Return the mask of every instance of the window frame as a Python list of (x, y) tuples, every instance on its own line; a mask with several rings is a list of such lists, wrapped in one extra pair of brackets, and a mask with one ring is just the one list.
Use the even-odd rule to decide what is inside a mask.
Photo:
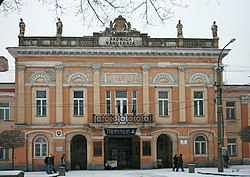
[[(111, 114), (112, 113), (112, 109), (111, 96), (111, 91), (110, 90), (106, 90), (105, 93), (105, 100), (106, 98), (105, 103), (106, 103), (105, 106), (106, 114)], [(109, 94), (109, 98), (108, 96)]]
[(137, 90), (132, 90), (132, 111), (131, 111), (133, 115), (137, 115), (138, 113), (138, 99), (137, 101), (138, 94)]
[[(35, 112), (37, 117), (47, 116), (47, 101), (48, 103), (47, 95), (47, 91), (45, 90), (36, 90), (35, 93), (35, 98), (36, 112)], [(45, 97), (42, 98), (38, 97), (38, 92), (45, 92)], [(38, 103), (39, 100), (39, 105)]]
[[(197, 135), (194, 139), (194, 155), (197, 156), (206, 156), (208, 152), (207, 145), (207, 138), (203, 135)], [(198, 138), (201, 137), (205, 139), (203, 140), (197, 140), (197, 138)], [(205, 147), (205, 149), (202, 148)], [(205, 151), (205, 152), (203, 151), (204, 149)]]
[[(158, 116), (162, 116), (161, 117), (165, 116), (169, 116), (169, 91), (160, 90), (157, 92), (158, 106)], [(167, 94), (167, 97), (165, 98), (159, 98), (159, 93), (162, 92), (163, 92)], [(165, 104), (167, 104), (166, 109), (165, 111)], [(160, 109), (160, 106), (162, 108)], [(161, 110), (162, 110), (163, 111), (159, 111)], [(161, 100), (161, 104), (160, 102)]]
[[(2, 109), (3, 113), (2, 118), (4, 119), (0, 119), (1, 120), (5, 121), (10, 120), (10, 103), (8, 102), (0, 102), (0, 103), (0, 114)], [(9, 104), (7, 106), (1, 105), (2, 104)]]
[[(237, 144), (237, 138), (227, 138), (227, 148), (229, 156), (238, 156), (237, 147), (238, 149)], [(230, 140), (234, 140), (233, 144), (231, 141), (230, 143)], [(233, 152), (234, 150), (235, 152), (236, 153)], [(235, 148), (232, 148), (233, 147)]]
[[(0, 147), (0, 152), (2, 153), (2, 157), (4, 158), (0, 158), (0, 161), (5, 160), (9, 160), (10, 159), (10, 155), (9, 150), (8, 148), (4, 148)], [(0, 157), (1, 157), (1, 156), (0, 155)]]
[[(229, 120), (235, 120), (236, 118), (236, 102), (234, 101), (226, 101), (226, 119)], [(235, 105), (232, 106), (228, 106), (227, 104), (229, 103), (233, 103)]]
[[(194, 103), (193, 112), (194, 116), (205, 116), (205, 109), (204, 111), (205, 107), (204, 103), (205, 105), (204, 96), (204, 91), (193, 91), (193, 101), (194, 99), (193, 105)], [(195, 93), (199, 93), (197, 92), (202, 93), (202, 98), (195, 98)]]
[[(77, 117), (85, 116), (85, 91), (83, 90), (73, 90), (73, 106), (72, 110), (73, 108), (72, 114), (73, 112), (73, 116), (79, 116)], [(75, 96), (75, 92), (82, 92), (82, 98), (76, 98)], [(75, 101), (77, 101), (77, 112), (75, 115)], [(82, 100), (82, 105), (81, 103)]]
[[(34, 141), (34, 147), (33, 145), (34, 151), (34, 157), (37, 158), (42, 157), (46, 157), (48, 154), (48, 142), (47, 138), (46, 138), (43, 136), (39, 136), (35, 138)], [(44, 140), (46, 141), (41, 142), (37, 142), (37, 141), (40, 137), (41, 138)], [(39, 152), (37, 152), (37, 151), (37, 146), (39, 150)], [(44, 152), (43, 148), (44, 149), (45, 147), (45, 154)], [(37, 155), (38, 154), (40, 155)]]

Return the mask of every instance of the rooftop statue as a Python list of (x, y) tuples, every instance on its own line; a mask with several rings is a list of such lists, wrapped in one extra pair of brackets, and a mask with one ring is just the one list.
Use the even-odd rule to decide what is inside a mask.
[(61, 36), (62, 35), (62, 31), (63, 25), (60, 19), (61, 18), (58, 18), (58, 22), (56, 24), (56, 29), (57, 31), (56, 36)]
[(26, 25), (25, 24), (22, 18), (20, 18), (19, 26), (20, 32), (19, 31), (19, 36), (24, 36), (25, 30)]
[(181, 20), (179, 20), (177, 26), (176, 25), (177, 31), (177, 37), (179, 38), (183, 38), (183, 34), (182, 31), (183, 25), (181, 24)]
[(218, 36), (217, 37), (218, 26), (216, 25), (216, 21), (214, 21), (211, 27), (213, 38), (217, 38)]

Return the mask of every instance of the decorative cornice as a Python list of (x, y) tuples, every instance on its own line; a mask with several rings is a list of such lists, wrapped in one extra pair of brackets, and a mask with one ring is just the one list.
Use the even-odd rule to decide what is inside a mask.
[(25, 66), (23, 65), (18, 65), (17, 68), (17, 70), (19, 73), (24, 72), (25, 68)]
[(63, 66), (59, 65), (57, 66), (55, 66), (56, 72), (57, 73), (59, 74), (62, 73), (63, 70)]
[(96, 66), (92, 66), (93, 72), (97, 74), (99, 73), (100, 66), (94, 65)]
[(149, 66), (142, 66), (143, 72), (144, 73), (148, 73), (150, 68)]
[[(54, 48), (48, 47), (7, 47), (8, 50), (15, 58), (19, 56), (54, 56), (58, 57), (63, 56), (88, 56), (111, 57), (162, 57), (181, 58), (185, 57), (186, 58), (199, 58), (203, 57), (210, 58), (218, 58), (221, 51), (220, 49), (212, 49), (190, 48), (167, 48), (161, 47), (163, 48), (143, 47), (124, 48), (98, 47), (87, 47), (83, 48), (77, 47), (71, 48), (73, 47), (58, 47)], [(224, 57), (229, 53), (230, 49), (225, 49), (223, 55)]]

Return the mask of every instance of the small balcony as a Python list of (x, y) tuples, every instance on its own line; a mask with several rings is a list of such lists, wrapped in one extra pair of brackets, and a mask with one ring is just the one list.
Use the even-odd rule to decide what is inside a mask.
[(93, 123), (96, 124), (123, 124), (121, 125), (128, 124), (152, 124), (152, 114), (139, 114), (135, 115), (131, 114), (127, 114), (119, 116), (118, 116), (114, 114), (93, 114)]

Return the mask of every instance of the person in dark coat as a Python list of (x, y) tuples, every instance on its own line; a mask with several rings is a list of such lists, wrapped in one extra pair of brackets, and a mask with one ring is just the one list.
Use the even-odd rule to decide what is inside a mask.
[(174, 164), (173, 171), (175, 171), (175, 168), (177, 172), (178, 166), (178, 158), (176, 153), (173, 158)]
[(229, 156), (227, 152), (224, 156), (223, 154), (224, 163), (224, 167), (227, 168), (228, 168), (229, 158)]
[(53, 155), (51, 155), (51, 160), (52, 170), (54, 173), (58, 173), (57, 172), (55, 168), (54, 162), (55, 156)]
[(64, 153), (61, 158), (61, 167), (64, 167), (66, 172), (68, 171), (66, 167), (66, 155)]
[(184, 172), (183, 163), (183, 157), (182, 156), (184, 155), (180, 154), (178, 158), (178, 166), (177, 171), (178, 171), (180, 167), (183, 172)]
[(52, 160), (51, 155), (47, 156), (46, 156), (44, 160), (45, 165), (47, 166), (46, 173), (48, 174), (52, 174)]

